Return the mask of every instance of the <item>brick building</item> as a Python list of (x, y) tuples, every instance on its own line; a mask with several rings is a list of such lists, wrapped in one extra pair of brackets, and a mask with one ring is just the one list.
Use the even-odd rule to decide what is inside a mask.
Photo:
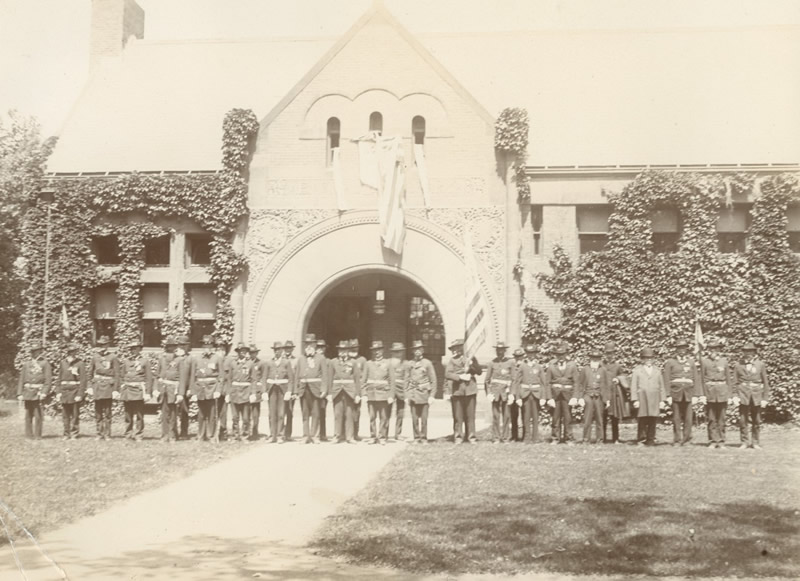
[[(743, 124), (718, 120), (719, 102), (687, 102), (663, 109), (686, 92), (663, 93), (654, 103), (645, 90), (631, 96), (628, 76), (651, 74), (641, 83), (656, 82), (648, 56), (667, 54), (677, 44), (701, 58), (714, 58), (707, 46), (740, 38), (746, 51), (768, 35), (776, 51), (800, 48), (793, 34), (761, 30), (669, 31), (654, 39), (632, 32), (599, 32), (587, 42), (586, 33), (556, 35), (538, 33), (413, 35), (378, 2), (340, 38), (159, 42), (145, 40), (145, 16), (134, 0), (94, 0), (92, 16), (92, 75), (62, 132), (48, 169), (55, 180), (135, 172), (218, 172), (222, 116), (233, 107), (250, 108), (259, 116), (260, 128), (249, 172), (249, 219), (240, 227), (235, 244), (248, 255), (249, 270), (235, 292), (236, 340), (253, 341), (265, 349), (273, 342), (313, 332), (331, 342), (347, 337), (388, 342), (424, 339), (434, 360), (446, 354), (445, 344), (464, 333), (464, 228), (469, 229), (477, 257), (492, 339), (519, 343), (522, 296), (511, 270), (519, 259), (532, 271), (545, 270), (552, 245), (559, 242), (575, 256), (604, 245), (609, 207), (603, 191), (619, 189), (645, 167), (670, 167), (694, 171), (771, 173), (798, 169), (797, 158), (779, 158), (784, 151), (763, 151), (755, 134), (745, 142), (725, 137), (742, 131)], [(159, 346), (159, 318), (190, 297), (195, 339), (213, 327), (214, 297), (204, 265), (209, 262), (209, 236), (190, 223), (174, 223), (174, 233), (149, 245), (143, 279), (145, 346)], [(406, 167), (406, 237), (402, 255), (389, 254), (380, 245), (376, 191), (360, 182), (358, 139), (371, 131), (402, 138)], [(525, 106), (531, 116), (530, 165), (531, 201), (520, 210), (508, 160), (494, 150), (494, 118), (506, 106)], [(720, 250), (740, 251), (746, 242), (748, 200), (742, 200), (720, 222)], [(115, 289), (98, 288), (94, 301), (97, 332), (113, 332)], [(677, 215), (666, 208), (655, 224), (657, 242), (667, 252), (680, 230)], [(761, 133), (781, 136), (800, 124), (796, 106), (779, 127), (753, 118), (748, 125), (764, 125)], [(555, 318), (558, 311), (534, 285), (524, 298)], [(96, 240), (96, 252), (101, 265), (117, 261), (113, 240)], [(549, 115), (550, 104), (573, 102), (579, 121)], [(349, 210), (337, 208), (335, 156)], [(730, 104), (738, 101), (730, 93), (752, 81), (734, 76), (725, 81)], [(423, 155), (431, 194), (426, 206), (418, 173)], [(794, 245), (800, 246), (800, 216), (790, 217)], [(715, 150), (697, 145), (713, 125)], [(698, 118), (706, 118), (708, 125), (683, 133)], [(670, 116), (692, 108), (688, 119)], [(480, 56), (491, 68), (472, 66)], [(491, 340), (481, 356), (489, 357)]]

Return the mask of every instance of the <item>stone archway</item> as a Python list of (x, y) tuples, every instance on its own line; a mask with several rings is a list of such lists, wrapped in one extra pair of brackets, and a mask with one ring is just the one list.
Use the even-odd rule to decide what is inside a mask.
[[(245, 337), (247, 341), (256, 343), (263, 351), (274, 341), (290, 338), (297, 341), (305, 331), (309, 316), (327, 290), (338, 281), (360, 272), (378, 271), (400, 275), (412, 281), (425, 291), (440, 309), (447, 340), (462, 336), (464, 331), (464, 277), (463, 248), (457, 239), (444, 229), (424, 219), (406, 217), (407, 231), (403, 256), (398, 257), (384, 252), (380, 245), (378, 220), (375, 212), (349, 212), (343, 215), (325, 220), (294, 238), (272, 259), (267, 267), (257, 278), (246, 299), (245, 312)], [(494, 340), (498, 335), (497, 300), (484, 272), (480, 273), (484, 298), (489, 319), (489, 337)], [(484, 355), (489, 355), (491, 351), (488, 344)]]

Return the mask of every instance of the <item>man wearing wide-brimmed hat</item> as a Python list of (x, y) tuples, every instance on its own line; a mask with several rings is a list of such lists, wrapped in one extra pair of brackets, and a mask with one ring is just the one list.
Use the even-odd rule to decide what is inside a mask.
[(245, 344), (240, 342), (235, 349), (236, 356), (228, 362), (228, 373), (225, 392), (225, 400), (231, 412), (232, 428), (230, 433), (231, 441), (246, 441), (251, 437), (250, 424), (250, 406), (252, 398), (252, 389), (255, 378), (256, 364), (250, 356), (250, 348)]
[(261, 369), (261, 379), (264, 383), (269, 406), (270, 442), (275, 443), (284, 443), (284, 403), (292, 397), (292, 386), (294, 382), (294, 374), (290, 363), (285, 356), (285, 349), (282, 342), (276, 340), (273, 344), (273, 357), (266, 360)]
[(153, 392), (153, 399), (161, 404), (161, 424), (162, 430), (161, 441), (172, 442), (178, 438), (177, 419), (177, 406), (183, 401), (185, 374), (186, 355), (177, 353), (178, 340), (175, 336), (169, 335), (164, 339), (164, 351), (159, 355), (156, 374), (156, 380)]
[[(761, 449), (759, 438), (761, 419), (761, 410), (766, 407), (770, 394), (770, 389), (765, 363), (756, 357), (756, 346), (752, 343), (746, 343), (742, 348), (742, 360), (734, 367), (734, 391), (733, 404), (739, 406), (740, 420), (740, 435), (741, 443), (740, 448), (745, 449), (749, 447), (756, 449)], [(752, 424), (752, 431), (748, 428)]]
[(112, 412), (112, 398), (119, 397), (119, 361), (116, 355), (109, 351), (110, 339), (106, 336), (101, 336), (97, 341), (97, 349), (91, 360), (88, 375), (90, 384), (87, 393), (94, 398), (95, 415), (97, 430), (96, 439), (110, 440), (111, 436)]
[[(327, 396), (321, 400), (319, 423), (319, 441), (323, 442), (328, 441), (327, 434), (327, 417), (328, 397)], [(330, 366), (331, 360), (326, 356), (327, 345), (325, 339), (317, 339), (316, 344), (316, 354), (322, 357), (324, 361), (326, 375), (329, 379), (330, 371)]]
[(62, 361), (55, 379), (55, 387), (56, 399), (60, 404), (62, 409), (63, 423), (64, 428), (63, 439), (76, 439), (79, 434), (79, 426), (80, 404), (84, 396), (86, 388), (86, 367), (79, 355), (80, 345), (76, 343), (71, 343), (66, 347), (67, 355)]
[(672, 406), (674, 435), (673, 445), (684, 445), (690, 443), (692, 438), (693, 412), (693, 405), (697, 404), (702, 393), (702, 388), (700, 383), (699, 364), (694, 358), (689, 355), (689, 343), (684, 338), (675, 342), (676, 355), (665, 362), (663, 372), (668, 404)]
[(420, 339), (412, 342), (412, 350), (414, 358), (409, 367), (406, 394), (407, 401), (411, 407), (411, 413), (414, 441), (420, 443), (427, 443), (427, 426), (429, 407), (433, 402), (437, 384), (436, 374), (432, 362), (424, 357), (424, 344)]
[(44, 356), (43, 346), (39, 343), (32, 343), (29, 348), (30, 358), (23, 363), (18, 384), (17, 396), (20, 401), (24, 401), (25, 409), (25, 434), (27, 438), (42, 439), (42, 403), (45, 397), (49, 394), (52, 380), (52, 371), (51, 366)]
[(522, 423), (522, 440), (527, 443), (536, 443), (539, 439), (538, 431), (539, 415), (550, 396), (546, 378), (546, 369), (537, 359), (537, 346), (529, 343), (524, 349), (525, 356), (518, 368), (512, 388), (515, 398), (515, 406), (518, 401), (521, 407)]
[(124, 434), (126, 438), (138, 441), (142, 439), (144, 427), (144, 401), (150, 399), (152, 391), (152, 374), (148, 358), (141, 354), (142, 344), (139, 340), (129, 342), (126, 346), (128, 354), (120, 359), (120, 399), (123, 401), (126, 425)]
[[(362, 388), (363, 386), (363, 377), (366, 364), (366, 357), (360, 355), (359, 351), (360, 347), (358, 338), (348, 340), (349, 350), (348, 355), (355, 363), (359, 371), (360, 376), (362, 380)], [(362, 402), (366, 401), (366, 397), (362, 397), (360, 401), (356, 405), (354, 419), (354, 437), (356, 441), (360, 441), (360, 419), (362, 406)]]
[(355, 444), (354, 429), (354, 419), (357, 404), (361, 399), (361, 374), (355, 361), (349, 357), (350, 346), (348, 340), (342, 340), (337, 344), (338, 357), (330, 361), (327, 397), (334, 407), (334, 442), (339, 443), (345, 441), (351, 444)]
[(661, 410), (665, 408), (666, 393), (663, 374), (654, 364), (655, 353), (652, 348), (647, 347), (640, 350), (641, 364), (634, 368), (631, 378), (631, 398), (633, 405), (638, 411), (638, 419), (645, 441), (638, 443), (651, 446), (655, 444), (657, 421)]
[[(590, 349), (589, 354), (589, 364), (580, 371), (579, 381), (577, 387), (576, 394), (579, 404), (584, 408), (583, 443), (601, 443), (603, 439), (602, 429), (603, 421), (603, 411), (609, 405), (610, 397), (610, 382), (606, 371), (601, 362), (603, 354), (599, 349)], [(591, 438), (592, 423), (595, 427), (595, 440)]]
[(571, 406), (577, 405), (577, 399), (574, 395), (574, 391), (579, 379), (579, 371), (574, 361), (567, 361), (568, 348), (566, 343), (561, 342), (554, 351), (556, 359), (547, 366), (547, 380), (550, 390), (553, 409), (552, 428), (552, 436), (551, 443), (573, 443)]
[(390, 419), (391, 417), (393, 406), (396, 410), (396, 414), (394, 435), (395, 440), (399, 440), (403, 439), (402, 432), (406, 403), (406, 390), (407, 378), (410, 362), (405, 358), (406, 352), (406, 348), (402, 342), (393, 342), (390, 349), (391, 355), (389, 363), (393, 373), (395, 382), (394, 403), (389, 405), (388, 415)]
[[(227, 342), (219, 338), (214, 338), (215, 352), (223, 363), (223, 370), (221, 379), (223, 387), (230, 385), (230, 378), (232, 362), (235, 356), (229, 355)], [(218, 430), (218, 435), (220, 439), (226, 439), (228, 434), (227, 426), (228, 424), (228, 412), (229, 404), (228, 399), (223, 389), (221, 396), (215, 401)], [(233, 418), (233, 412), (231, 412), (231, 418)]]
[(482, 369), (475, 358), (468, 359), (464, 354), (464, 341), (460, 339), (454, 339), (449, 346), (452, 355), (445, 369), (444, 398), (451, 401), (454, 418), (454, 440), (456, 444), (476, 441), (476, 426), (475, 422), (476, 410), (477, 388), (476, 375), (482, 374)]
[(203, 337), (203, 351), (199, 354), (189, 356), (188, 388), (191, 394), (191, 400), (198, 403), (198, 431), (197, 440), (219, 442), (216, 401), (222, 395), (224, 378), (224, 360), (215, 352), (213, 336), (207, 335)]
[(292, 441), (293, 423), (293, 414), (295, 402), (297, 398), (297, 389), (296, 380), (298, 359), (294, 354), (295, 345), (291, 339), (284, 341), (285, 358), (292, 369), (294, 379), (290, 386), (291, 396), (284, 404), (284, 429), (283, 434), (286, 441)]
[(609, 404), (604, 411), (603, 422), (603, 440), (607, 442), (606, 433), (606, 427), (610, 420), (611, 426), (611, 443), (619, 444), (619, 421), (630, 415), (629, 391), (630, 385), (630, 379), (617, 359), (617, 348), (615, 342), (607, 342), (604, 348), (604, 365), (609, 382)]
[(177, 399), (177, 411), (179, 419), (179, 436), (184, 439), (188, 439), (189, 416), (189, 404), (191, 396), (189, 385), (190, 364), (191, 350), (191, 342), (189, 336), (185, 335), (180, 335), (176, 337), (177, 344), (176, 353), (183, 361), (183, 365), (179, 395)]
[(707, 356), (701, 358), (701, 381), (704, 395), (701, 401), (705, 399), (708, 428), (709, 448), (723, 448), (725, 441), (725, 429), (727, 405), (732, 396), (732, 372), (727, 359), (721, 355), (721, 343), (715, 339), (710, 339), (706, 346), (708, 352)]
[(303, 422), (303, 442), (310, 443), (319, 443), (319, 426), (320, 418), (324, 411), (323, 404), (326, 400), (328, 379), (327, 374), (327, 363), (323, 355), (317, 353), (316, 347), (317, 341), (315, 334), (310, 333), (305, 335), (303, 343), (303, 353), (298, 362), (296, 370), (296, 394), (299, 399)]
[(394, 401), (395, 381), (393, 369), (388, 360), (384, 359), (383, 342), (378, 340), (371, 342), (370, 350), (373, 358), (365, 363), (363, 375), (364, 394), (368, 402), (368, 410), (369, 414), (371, 443), (385, 444), (388, 438), (389, 424), (388, 410), (390, 404)]
[(509, 400), (513, 404), (514, 398), (511, 390), (515, 364), (514, 360), (506, 357), (507, 345), (501, 341), (494, 346), (496, 352), (496, 356), (487, 367), (485, 382), (485, 390), (492, 407), (493, 422), (492, 427), (492, 439), (493, 443), (505, 442), (508, 436), (509, 419), (507, 407)]

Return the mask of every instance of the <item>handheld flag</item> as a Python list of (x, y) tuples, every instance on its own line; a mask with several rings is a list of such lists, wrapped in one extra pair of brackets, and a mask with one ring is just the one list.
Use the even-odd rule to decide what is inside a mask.
[(464, 232), (465, 285), (465, 336), (464, 353), (468, 359), (472, 358), (486, 341), (488, 333), (487, 318), (481, 291), (480, 280), (478, 274), (477, 262), (474, 253), (467, 225), (465, 225)]

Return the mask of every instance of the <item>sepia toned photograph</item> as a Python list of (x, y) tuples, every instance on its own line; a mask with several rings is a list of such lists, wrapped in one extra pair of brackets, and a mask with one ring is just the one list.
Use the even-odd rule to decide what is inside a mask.
[(374, 581), (792, 579), (800, 572), (800, 1), (771, 0), (0, 0), (0, 581), (289, 580)]

